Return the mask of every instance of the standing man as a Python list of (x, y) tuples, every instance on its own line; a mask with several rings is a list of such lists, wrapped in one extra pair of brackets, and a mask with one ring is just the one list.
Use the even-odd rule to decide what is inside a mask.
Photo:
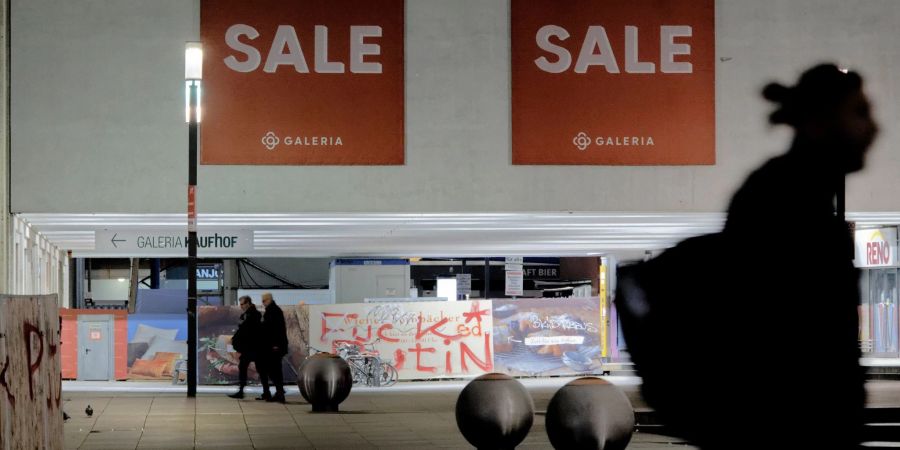
[(241, 399), (244, 397), (244, 389), (247, 383), (247, 373), (250, 362), (258, 360), (257, 355), (260, 344), (261, 323), (262, 315), (256, 308), (249, 296), (242, 296), (238, 301), (243, 312), (240, 318), (240, 322), (237, 330), (231, 340), (233, 348), (240, 353), (239, 366), (239, 391), (228, 396), (232, 398)]
[(276, 389), (275, 396), (269, 396), (268, 380), (263, 381), (264, 392), (262, 398), (270, 402), (285, 403), (285, 393), (283, 385), (282, 358), (288, 353), (288, 342), (284, 315), (282, 310), (275, 302), (270, 292), (264, 292), (262, 296), (262, 302), (265, 308), (263, 316), (263, 339), (260, 358), (262, 364), (265, 368), (265, 377), (261, 373), (261, 379), (270, 378)]

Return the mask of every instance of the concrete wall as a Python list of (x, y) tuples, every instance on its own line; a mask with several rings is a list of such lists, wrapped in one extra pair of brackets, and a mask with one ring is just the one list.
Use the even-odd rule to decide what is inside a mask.
[[(391, 167), (318, 167), (202, 166), (199, 173), (198, 209), (202, 212), (294, 212), (589, 211), (720, 211), (747, 172), (788, 145), (787, 130), (770, 130), (764, 120), (770, 108), (759, 96), (760, 88), (772, 78), (792, 83), (803, 68), (827, 59), (862, 70), (884, 130), (871, 155), (869, 170), (849, 181), (848, 209), (854, 211), (900, 211), (900, 196), (888, 194), (900, 171), (897, 98), (900, 41), (896, 37), (896, 24), (900, 22), (900, 2), (890, 0), (722, 0), (716, 1), (717, 57), (717, 166), (708, 167), (617, 167), (511, 166), (510, 142), (509, 0), (406, 0), (406, 166)], [(12, 0), (12, 211), (19, 212), (180, 212), (185, 210), (187, 129), (183, 121), (183, 42), (199, 39), (198, 0), (87, 0), (76, 2), (45, 0)]]

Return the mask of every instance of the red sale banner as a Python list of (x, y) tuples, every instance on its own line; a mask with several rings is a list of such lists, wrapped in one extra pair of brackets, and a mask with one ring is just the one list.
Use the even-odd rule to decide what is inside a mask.
[(403, 165), (404, 159), (404, 0), (332, 0), (328, 1), (236, 0), (201, 0), (201, 38), (204, 55), (201, 103), (201, 164), (337, 165)]
[(715, 163), (714, 0), (512, 0), (512, 159), (514, 164), (637, 165), (699, 165)]

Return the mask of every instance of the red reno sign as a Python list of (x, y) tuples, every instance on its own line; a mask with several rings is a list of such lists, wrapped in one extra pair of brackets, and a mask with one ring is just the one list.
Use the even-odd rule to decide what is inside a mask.
[(859, 267), (886, 267), (897, 266), (897, 228), (881, 228), (879, 229), (870, 229), (856, 230), (855, 235), (856, 251), (855, 264)]

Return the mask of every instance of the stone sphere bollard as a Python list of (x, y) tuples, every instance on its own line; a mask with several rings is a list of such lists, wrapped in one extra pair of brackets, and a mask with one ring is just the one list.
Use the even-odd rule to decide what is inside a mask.
[(339, 404), (347, 398), (352, 388), (352, 377), (348, 363), (336, 355), (328, 353), (318, 353), (306, 359), (298, 371), (298, 387), (303, 398), (312, 405), (312, 412), (337, 412)]
[(549, 403), (546, 416), (546, 430), (550, 441), (555, 449), (624, 450), (630, 441), (634, 430), (635, 421), (632, 405), (622, 390), (607, 381), (593, 377), (585, 377), (571, 381), (556, 392)]
[(524, 440), (534, 421), (534, 404), (530, 395), (521, 383), (507, 375), (498, 373), (490, 373), (478, 377), (468, 383), (461, 393), (456, 403), (456, 419), (458, 427), (468, 442), (479, 449), (512, 449)]

